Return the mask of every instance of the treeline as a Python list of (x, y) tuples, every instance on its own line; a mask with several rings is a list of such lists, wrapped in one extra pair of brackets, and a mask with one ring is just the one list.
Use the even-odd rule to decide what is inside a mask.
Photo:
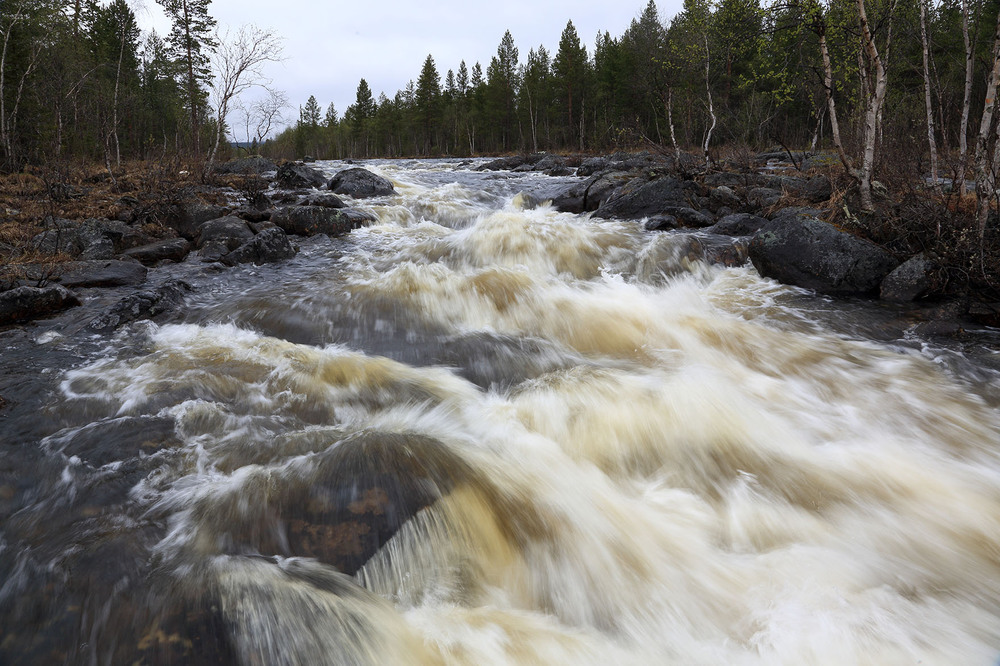
[(27, 164), (44, 164), (72, 158), (103, 161), (111, 168), (127, 158), (152, 158), (167, 154), (199, 156), (211, 151), (219, 124), (209, 105), (209, 92), (218, 75), (209, 59), (218, 46), (214, 21), (207, 10), (211, 0), (157, 0), (173, 23), (168, 36), (141, 33), (134, 13), (126, 0), (99, 3), (94, 0), (1, 0), (0, 5), (0, 167), (15, 171)]
[[(374, 98), (368, 81), (360, 80), (355, 101), (341, 114), (331, 105), (324, 110), (313, 97), (301, 108), (298, 122), (271, 142), (273, 154), (286, 156), (349, 157), (473, 154), (536, 150), (606, 150), (649, 143), (703, 150), (722, 145), (759, 147), (778, 144), (800, 147), (841, 144), (852, 168), (865, 168), (866, 137), (878, 139), (875, 153), (892, 162), (906, 149), (906, 159), (928, 166), (928, 119), (940, 154), (948, 157), (976, 139), (995, 57), (996, 0), (950, 0), (931, 6), (922, 0), (781, 0), (765, 5), (759, 0), (686, 0), (682, 12), (664, 21), (651, 0), (621, 36), (600, 33), (590, 49), (569, 21), (553, 54), (544, 46), (531, 47), (525, 56), (508, 31), (488, 65), (460, 63), (442, 76), (432, 55), (426, 57), (415, 81), (393, 95)], [(962, 165), (951, 159), (943, 167), (955, 173)]]

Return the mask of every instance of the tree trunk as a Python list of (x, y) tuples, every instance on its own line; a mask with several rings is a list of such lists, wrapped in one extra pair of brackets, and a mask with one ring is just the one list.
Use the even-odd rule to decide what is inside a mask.
[(965, 75), (963, 101), (959, 135), (959, 160), (958, 177), (956, 185), (959, 196), (964, 195), (965, 179), (968, 160), (968, 143), (967, 139), (974, 69), (973, 49), (969, 33), (969, 17), (967, 0), (962, 0), (962, 28), (965, 51)]
[(920, 0), (920, 20), (923, 60), (923, 71), (927, 129), (930, 157), (930, 175), (933, 188), (940, 192), (940, 187), (937, 168), (938, 162), (937, 148), (935, 136), (935, 127), (931, 91), (930, 68), (929, 64), (930, 56), (926, 22), (926, 8), (927, 0)]
[[(871, 187), (874, 167), (876, 145), (881, 131), (882, 107), (886, 96), (887, 75), (869, 26), (864, 0), (856, 0), (861, 31), (863, 53), (873, 70), (874, 81), (868, 81), (870, 88), (866, 97), (866, 106), (864, 126), (862, 162), (858, 174), (861, 209), (868, 212), (874, 210)], [(893, 7), (890, 5), (890, 21)]]
[(709, 78), (710, 74), (710, 53), (707, 34), (704, 37), (706, 58), (705, 61), (705, 78), (709, 116), (712, 121), (706, 133), (704, 141), (703, 149), (706, 167), (710, 167), (710, 162), (709, 147), (712, 134), (716, 125), (717, 120), (714, 111), (713, 102)]
[(668, 122), (670, 134), (675, 156), (675, 168), (680, 168), (681, 164), (681, 152), (676, 137), (675, 128), (672, 113), (672, 88), (668, 88), (667, 101), (666, 100)]
[(994, 36), (993, 61), (989, 82), (985, 94), (984, 107), (979, 132), (977, 136), (975, 158), (975, 167), (978, 229), (980, 238), (984, 235), (990, 204), (995, 192), (995, 175), (990, 168), (991, 161), (989, 151), (990, 141), (995, 132), (993, 128), (993, 116), (995, 111), (997, 87), (1000, 82), (1000, 12)]

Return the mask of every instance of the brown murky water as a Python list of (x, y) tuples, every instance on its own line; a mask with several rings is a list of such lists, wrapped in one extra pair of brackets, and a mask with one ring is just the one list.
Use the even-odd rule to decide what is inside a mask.
[(698, 262), (685, 235), (648, 234), (636, 223), (590, 220), (524, 204), (561, 183), (537, 175), (476, 173), (445, 163), (385, 163), (373, 167), (396, 182), (399, 195), (366, 204), (382, 222), (335, 241), (313, 240), (287, 265), (216, 272), (194, 261), (171, 270), (196, 285), (184, 308), (169, 322), (139, 324), (108, 338), (85, 333), (87, 310), (0, 337), (7, 404), (0, 416), (0, 662), (16, 664), (994, 664), (1000, 654), (1000, 378), (991, 346), (958, 347), (921, 339), (900, 312), (862, 303), (836, 303), (760, 279), (751, 267), (725, 269)]

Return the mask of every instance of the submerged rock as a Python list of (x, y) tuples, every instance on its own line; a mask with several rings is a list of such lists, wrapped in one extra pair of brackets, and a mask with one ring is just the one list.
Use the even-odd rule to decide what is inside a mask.
[(329, 189), (336, 194), (342, 194), (356, 198), (367, 198), (395, 194), (394, 185), (387, 179), (362, 168), (350, 168), (336, 174), (329, 184)]
[(875, 244), (839, 230), (829, 224), (814, 218), (789, 216), (777, 219), (754, 235), (748, 248), (750, 260), (761, 275), (788, 284), (815, 290), (822, 293), (841, 296), (870, 294), (877, 291), (883, 279), (897, 265), (892, 256)]

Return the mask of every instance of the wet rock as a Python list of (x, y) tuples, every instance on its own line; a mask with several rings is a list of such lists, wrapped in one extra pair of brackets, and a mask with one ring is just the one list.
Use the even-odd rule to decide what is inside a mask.
[(334, 209), (317, 206), (294, 206), (276, 209), (269, 220), (287, 233), (305, 236), (320, 234), (335, 236), (344, 234), (363, 225), (365, 220), (371, 220), (372, 216), (360, 212), (353, 209)]
[(897, 265), (892, 256), (873, 243), (841, 231), (831, 225), (814, 218), (802, 217), (786, 217), (774, 221), (756, 233), (749, 244), (749, 257), (760, 274), (790, 284), (832, 295), (866, 295), (876, 291), (884, 278)]
[(193, 240), (197, 237), (198, 229), (204, 222), (224, 216), (227, 209), (221, 206), (206, 204), (197, 200), (192, 200), (180, 203), (170, 207), (166, 216), (163, 221), (166, 225), (176, 230), (182, 237)]
[(800, 167), (802, 171), (808, 171), (813, 169), (839, 166), (840, 162), (838, 156), (834, 153), (829, 153), (821, 153), (808, 157), (801, 163)]
[(111, 259), (116, 255), (114, 242), (107, 238), (99, 238), (90, 243), (79, 255), (80, 260), (94, 260)]
[(645, 230), (650, 231), (660, 231), (678, 229), (681, 225), (680, 221), (675, 216), (665, 214), (651, 217), (647, 220), (644, 226)]
[(277, 168), (276, 175), (276, 183), (278, 187), (285, 189), (310, 188), (321, 188), (326, 185), (327, 179), (325, 175), (316, 169), (299, 164), (291, 163), (286, 163)]
[(132, 322), (144, 319), (151, 319), (161, 314), (171, 311), (182, 301), (185, 294), (191, 290), (191, 286), (182, 280), (170, 279), (155, 289), (140, 291), (127, 296), (114, 305), (109, 312), (94, 319), (89, 325), (91, 329), (98, 331), (110, 331)]
[(773, 213), (771, 219), (775, 221), (793, 218), (818, 218), (823, 214), (822, 210), (816, 208), (800, 206), (791, 206), (780, 209)]
[(600, 172), (608, 169), (610, 164), (609, 160), (604, 157), (593, 157), (584, 160), (581, 165), (577, 168), (577, 175), (583, 177), (588, 177)]
[(114, 260), (101, 260), (99, 261), (90, 261), (70, 262), (62, 265), (60, 274), (55, 278), (63, 286), (71, 288), (94, 287), (135, 286), (145, 283), (148, 269), (140, 263)]
[(301, 203), (301, 205), (312, 206), (317, 206), (329, 208), (345, 208), (346, 204), (342, 199), (335, 194), (316, 194), (306, 197)]
[(50, 219), (45, 222), (45, 230), (32, 239), (32, 245), (37, 251), (47, 254), (53, 254), (64, 253), (74, 257), (79, 255), (85, 247), (79, 233), (79, 223), (74, 221), (61, 219)]
[(528, 155), (518, 155), (499, 158), (481, 165), (474, 170), (479, 171), (495, 171), (506, 170), (515, 171), (518, 169), (525, 171), (530, 171), (533, 165), (545, 157), (545, 153), (536, 153)]
[(227, 216), (203, 223), (199, 228), (197, 240), (197, 246), (200, 250), (208, 243), (213, 242), (225, 246), (228, 252), (234, 250), (253, 238), (254, 234), (245, 221), (238, 217), (232, 216)]
[(996, 328), (1000, 328), (1000, 303), (996, 302), (990, 302), (974, 301), (969, 306), (968, 311), (968, 315), (970, 319), (979, 324)]
[(245, 207), (235, 210), (232, 214), (249, 223), (259, 223), (270, 219), (271, 214), (271, 210), (262, 210), (258, 209)]
[(0, 293), (0, 326), (30, 321), (50, 315), (81, 304), (76, 295), (61, 285), (50, 285), (46, 287), (32, 287), (24, 286), (9, 290)]
[(915, 300), (931, 293), (940, 286), (938, 278), (938, 266), (923, 254), (918, 254), (897, 267), (884, 278), (880, 287), (880, 295), (883, 300), (899, 302), (907, 302)]
[(259, 156), (251, 157), (233, 160), (214, 166), (214, 172), (221, 174), (260, 174), (278, 170), (277, 165), (269, 159)]
[(595, 217), (607, 218), (634, 219), (653, 216), (661, 213), (670, 208), (689, 208), (689, 195), (692, 189), (698, 187), (693, 183), (688, 184), (672, 177), (664, 177), (645, 182), (630, 182), (605, 201), (594, 213)]
[(626, 184), (632, 176), (624, 172), (607, 172), (595, 175), (583, 182), (574, 184), (553, 198), (552, 202), (554, 207), (561, 212), (580, 213), (595, 211), (619, 188)]
[(297, 251), (292, 245), (284, 231), (279, 228), (275, 227), (260, 232), (247, 242), (221, 258), (222, 263), (232, 266), (243, 263), (253, 263), (258, 265), (278, 262), (294, 257)]
[(717, 222), (704, 230), (708, 233), (733, 236), (745, 236), (752, 235), (768, 223), (767, 219), (759, 216), (747, 213), (738, 213), (724, 216)]
[(183, 238), (177, 238), (159, 241), (124, 251), (123, 255), (137, 260), (147, 266), (166, 261), (177, 262), (182, 261), (191, 250), (191, 243)]
[(662, 210), (663, 214), (672, 216), (678, 220), (682, 226), (689, 227), (699, 228), (711, 226), (715, 221), (708, 215), (689, 207), (664, 206)]
[(342, 194), (356, 198), (366, 198), (390, 195), (395, 193), (392, 183), (387, 179), (362, 168), (350, 168), (336, 174), (329, 184), (329, 189), (336, 194)]

